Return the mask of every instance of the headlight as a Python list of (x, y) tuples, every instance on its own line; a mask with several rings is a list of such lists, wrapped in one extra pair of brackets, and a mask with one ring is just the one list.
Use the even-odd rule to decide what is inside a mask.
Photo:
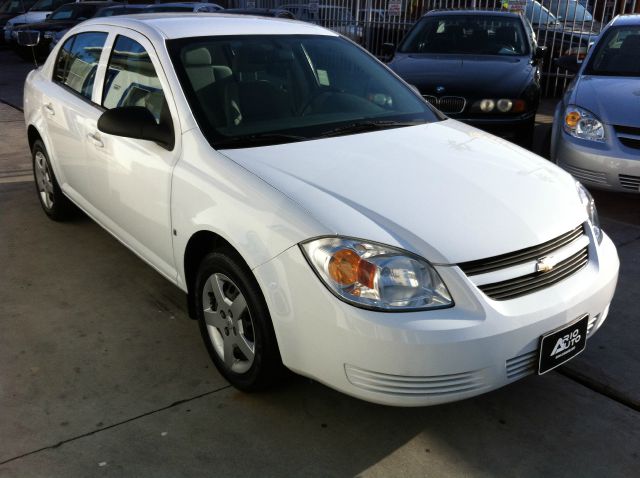
[(480, 109), (484, 112), (490, 112), (494, 109), (495, 105), (495, 104), (494, 100), (490, 99), (484, 99), (480, 101), (480, 106), (479, 104)]
[(517, 99), (501, 98), (496, 100), (488, 98), (477, 101), (473, 105), (473, 107), (480, 110), (485, 113), (489, 113), (495, 110), (500, 113), (523, 113), (526, 109), (526, 102), (521, 99)]
[(388, 246), (349, 238), (326, 237), (309, 241), (301, 244), (301, 248), (311, 266), (330, 291), (343, 300), (356, 306), (383, 311), (410, 311), (448, 307), (453, 305), (451, 295), (436, 270), (425, 260), (406, 251)]
[(564, 119), (564, 131), (574, 137), (587, 140), (598, 141), (604, 141), (605, 135), (603, 124), (600, 121), (594, 114), (582, 108), (575, 106), (568, 106), (565, 112)]
[(596, 239), (599, 245), (602, 241), (603, 237), (603, 233), (601, 229), (594, 199), (586, 188), (578, 182), (576, 182), (579, 198), (586, 211)]

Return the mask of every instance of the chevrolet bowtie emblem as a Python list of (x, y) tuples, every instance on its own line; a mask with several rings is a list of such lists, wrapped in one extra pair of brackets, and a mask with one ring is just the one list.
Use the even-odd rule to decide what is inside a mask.
[(552, 256), (547, 256), (537, 260), (536, 267), (536, 272), (546, 272), (550, 271), (554, 268), (555, 264), (555, 263)]

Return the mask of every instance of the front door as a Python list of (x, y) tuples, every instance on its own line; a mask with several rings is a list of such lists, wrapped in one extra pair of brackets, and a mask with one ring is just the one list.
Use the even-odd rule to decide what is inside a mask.
[[(87, 126), (91, 142), (89, 158), (94, 191), (91, 200), (105, 225), (135, 251), (171, 280), (175, 280), (176, 274), (173, 256), (170, 208), (172, 170), (179, 156), (180, 145), (179, 134), (176, 133), (176, 144), (171, 152), (155, 142), (109, 135), (98, 131), (97, 122), (89, 120)], [(106, 109), (128, 106), (141, 106), (147, 108), (158, 121), (171, 122), (174, 131), (179, 132), (178, 116), (170, 110), (171, 95), (151, 43), (143, 36), (131, 31), (115, 29), (107, 46), (109, 55), (104, 74), (100, 74), (103, 88), (98, 88), (101, 105)]]

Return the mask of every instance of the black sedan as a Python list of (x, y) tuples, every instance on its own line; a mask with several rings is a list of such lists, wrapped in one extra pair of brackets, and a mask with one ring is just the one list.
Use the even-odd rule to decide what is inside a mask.
[(545, 49), (537, 46), (530, 24), (517, 14), (508, 12), (459, 10), (461, 11), (432, 11), (423, 16), (409, 32), (399, 46), (389, 64), (394, 71), (420, 91), (424, 98), (447, 115), (514, 141), (526, 147), (530, 147), (540, 95), (540, 76), (539, 65)]
[[(69, 3), (62, 6), (50, 14), (46, 20), (42, 22), (22, 25), (14, 29), (13, 34), (17, 36), (22, 32), (31, 32), (37, 40), (33, 53), (40, 58), (48, 55), (50, 48), (50, 44), (59, 33), (67, 30), (83, 21), (93, 17), (98, 11), (106, 7), (119, 6), (123, 4), (110, 1), (87, 1), (85, 2)], [(32, 56), (29, 48), (19, 44), (19, 42), (15, 44), (19, 54), (24, 57), (28, 58)]]

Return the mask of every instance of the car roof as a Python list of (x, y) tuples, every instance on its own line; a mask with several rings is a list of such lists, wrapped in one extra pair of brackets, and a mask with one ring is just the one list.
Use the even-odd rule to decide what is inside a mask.
[(91, 19), (81, 23), (82, 27), (95, 25), (112, 26), (119, 26), (137, 31), (150, 38), (173, 39), (204, 36), (247, 35), (262, 35), (305, 34), (331, 36), (338, 36), (338, 34), (329, 30), (309, 23), (280, 18), (264, 17), (253, 17), (245, 15), (237, 15), (225, 14), (221, 11), (214, 13), (146, 13), (121, 16), (103, 17)]
[(423, 17), (430, 16), (445, 16), (464, 15), (493, 16), (499, 16), (514, 17), (519, 18), (520, 16), (518, 13), (506, 11), (496, 10), (476, 10), (472, 9), (460, 10), (450, 10), (444, 9), (442, 10), (432, 10), (426, 13)]
[(628, 14), (624, 15), (620, 15), (614, 18), (611, 24), (616, 26), (625, 25), (640, 25), (640, 14)]

